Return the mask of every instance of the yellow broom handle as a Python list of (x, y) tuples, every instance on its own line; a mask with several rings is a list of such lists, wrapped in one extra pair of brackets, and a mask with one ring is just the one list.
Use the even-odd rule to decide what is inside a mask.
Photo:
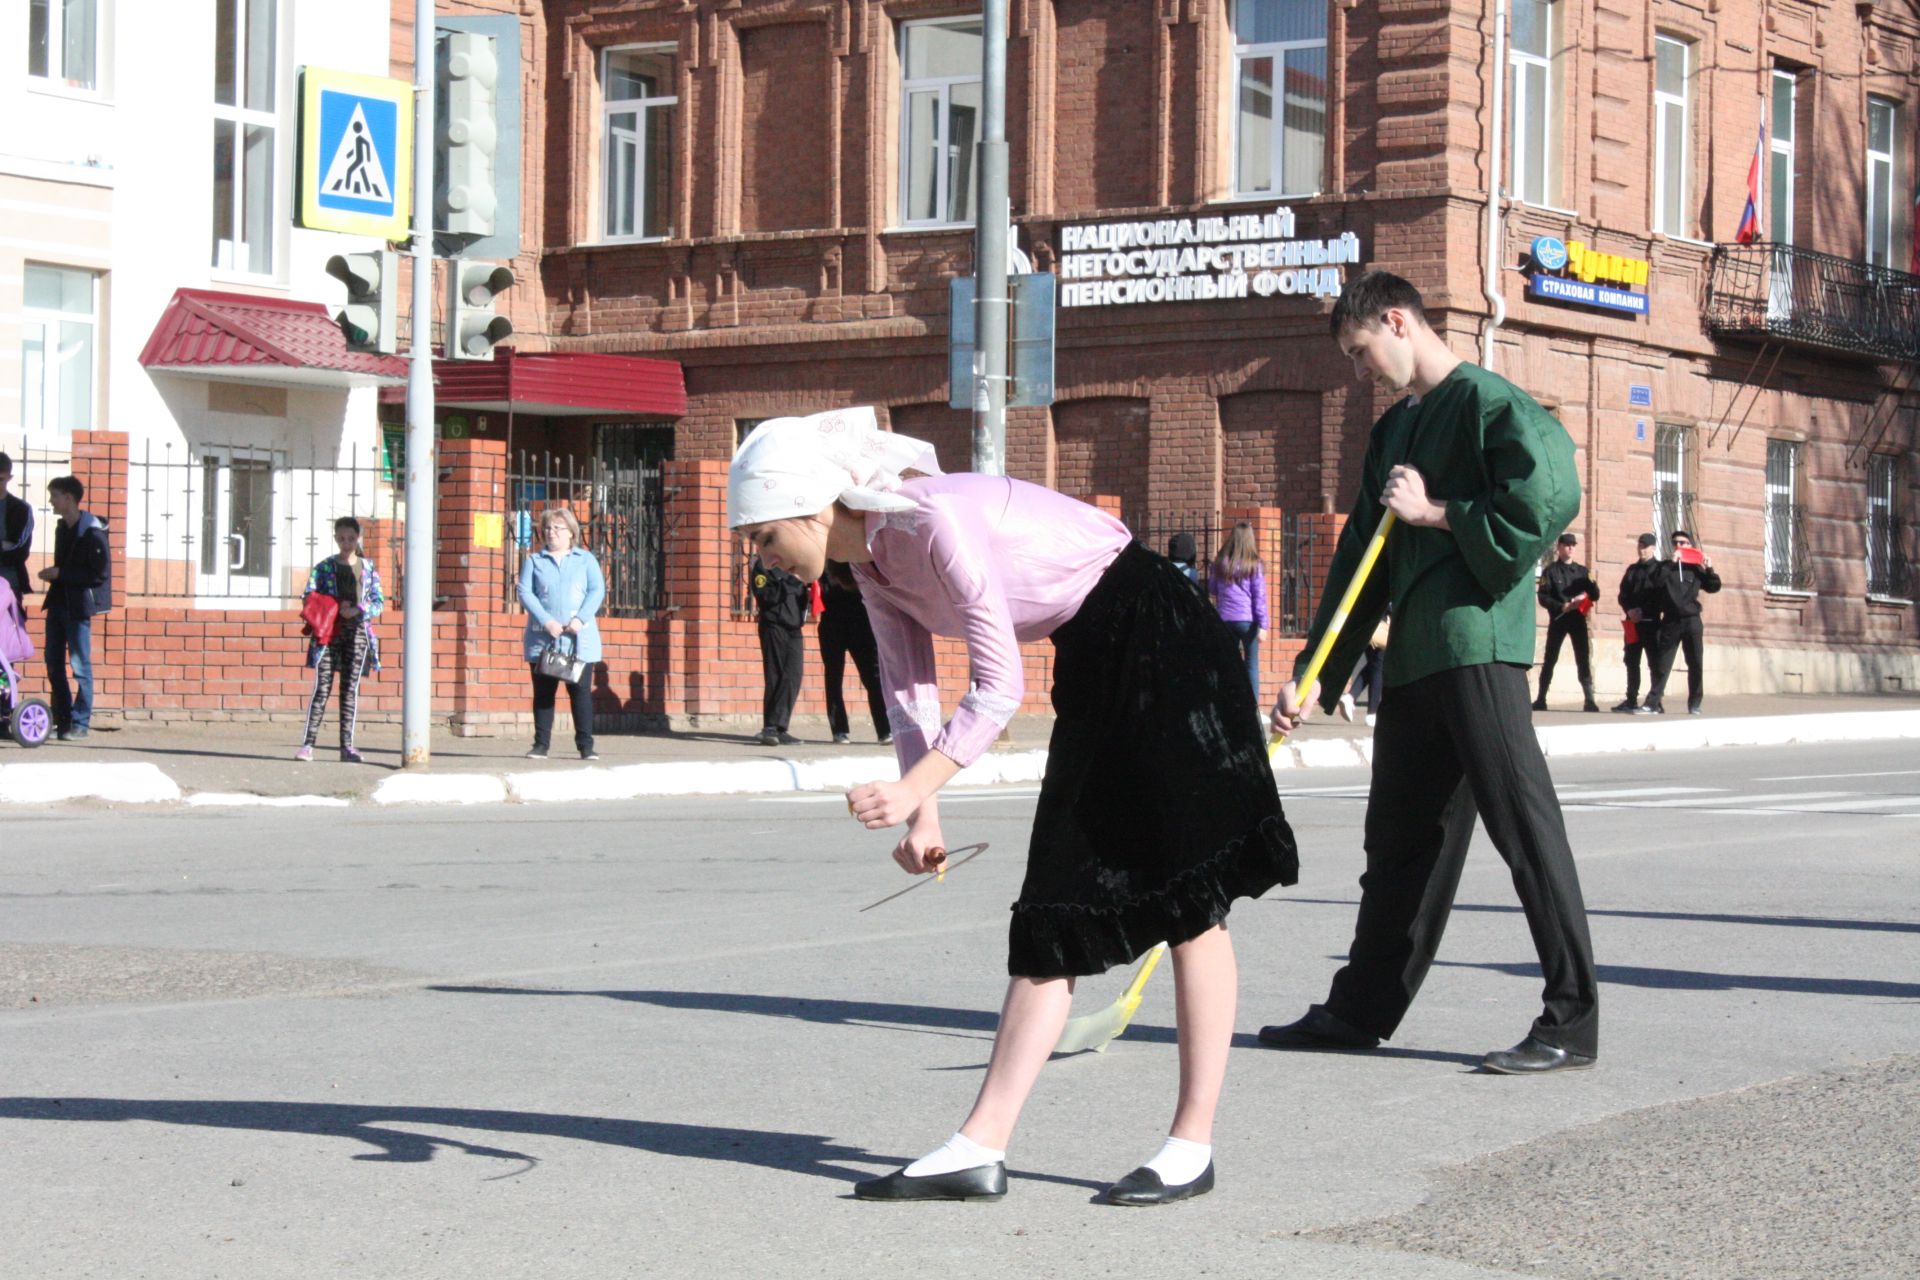
[[(1395, 522), (1395, 515), (1389, 510), (1383, 516), (1327, 626), (1296, 686), (1299, 698), (1305, 699), (1316, 682), (1345, 623), (1382, 551), (1386, 539)], [(1268, 749), (1270, 758), (1286, 740), (1286, 734), (1275, 734), (1270, 740)]]

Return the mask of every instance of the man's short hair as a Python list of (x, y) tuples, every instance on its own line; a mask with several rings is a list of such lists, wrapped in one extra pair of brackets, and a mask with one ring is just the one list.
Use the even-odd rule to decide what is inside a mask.
[(0, 452), (0, 475), (10, 475), (13, 468), (11, 456), (4, 452)]
[(1693, 537), (1686, 529), (1675, 529), (1670, 535), (1670, 542), (1682, 538), (1687, 539), (1689, 543), (1693, 542)]
[(1577, 536), (1571, 532), (1564, 532), (1557, 537), (1557, 545), (1566, 546), (1577, 546), (1578, 542)]
[(49, 492), (56, 492), (68, 494), (77, 502), (84, 498), (84, 485), (76, 476), (66, 475), (51, 480), (48, 485)]
[(1405, 310), (1418, 318), (1423, 325), (1428, 324), (1421, 295), (1409, 281), (1391, 273), (1377, 270), (1363, 273), (1348, 283), (1340, 294), (1330, 317), (1330, 332), (1336, 339), (1349, 327), (1377, 328), (1383, 315), (1391, 308)]
[(356, 517), (348, 515), (336, 518), (333, 527), (336, 533), (343, 528), (351, 529), (358, 536), (362, 531), (361, 525)]

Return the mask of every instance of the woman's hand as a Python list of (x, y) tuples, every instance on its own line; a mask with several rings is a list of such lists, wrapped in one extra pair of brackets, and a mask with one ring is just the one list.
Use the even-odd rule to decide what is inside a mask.
[(875, 781), (855, 788), (846, 795), (850, 813), (868, 829), (880, 829), (898, 825), (911, 819), (920, 808), (925, 797), (905, 779), (897, 782)]
[(545, 624), (545, 630), (549, 636), (556, 639), (560, 637), (565, 630), (560, 622), (550, 619)]
[(945, 845), (938, 820), (936, 816), (916, 821), (894, 849), (893, 856), (897, 864), (910, 874), (936, 873), (944, 870), (946, 859)]
[(350, 621), (358, 618), (362, 611), (356, 604), (342, 604), (339, 609), (340, 618)]
[(566, 633), (576, 635), (582, 630), (584, 625), (580, 619), (576, 617), (569, 620), (565, 625), (563, 629)]

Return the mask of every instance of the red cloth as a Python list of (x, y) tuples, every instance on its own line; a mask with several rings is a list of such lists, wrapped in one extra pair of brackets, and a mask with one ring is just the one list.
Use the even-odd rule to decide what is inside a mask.
[(339, 601), (332, 596), (316, 590), (306, 597), (302, 606), (303, 634), (311, 636), (315, 643), (324, 646), (330, 644), (336, 627), (339, 610)]
[(820, 581), (816, 580), (808, 584), (809, 596), (809, 617), (817, 619), (824, 613), (823, 592)]
[(1635, 621), (1630, 618), (1623, 618), (1622, 623), (1625, 643), (1629, 645), (1639, 643), (1639, 636)]
[(1696, 547), (1686, 547), (1677, 549), (1675, 558), (1680, 564), (1703, 565), (1705, 560), (1704, 552)]
[(1594, 603), (1592, 597), (1584, 594), (1577, 598), (1575, 602), (1575, 607), (1578, 612), (1584, 615), (1590, 613)]

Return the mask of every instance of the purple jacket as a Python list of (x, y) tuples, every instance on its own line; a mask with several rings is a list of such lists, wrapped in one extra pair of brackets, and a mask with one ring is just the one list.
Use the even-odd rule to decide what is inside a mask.
[(1231, 622), (1255, 621), (1262, 630), (1268, 627), (1267, 599), (1263, 568), (1257, 565), (1248, 577), (1237, 581), (1231, 579), (1216, 566), (1209, 579), (1209, 592), (1222, 619)]

